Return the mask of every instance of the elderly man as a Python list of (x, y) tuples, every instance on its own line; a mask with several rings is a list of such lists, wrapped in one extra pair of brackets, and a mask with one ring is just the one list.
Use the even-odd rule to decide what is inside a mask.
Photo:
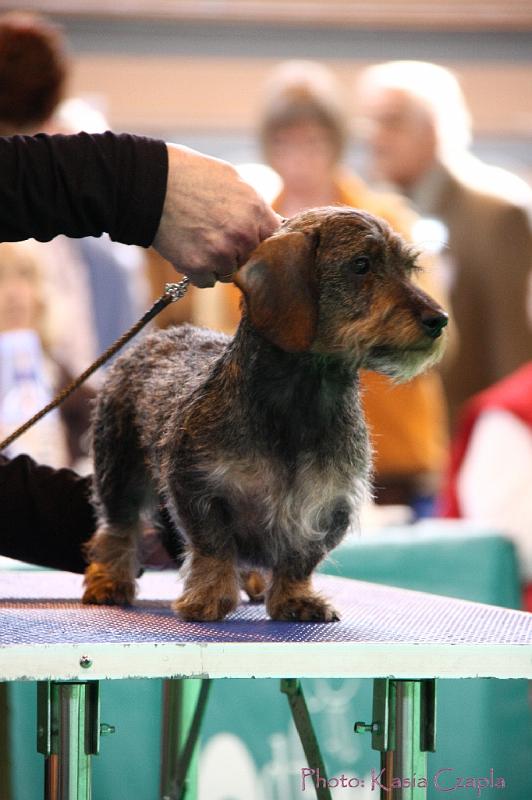
[(469, 115), (459, 84), (449, 71), (434, 64), (404, 61), (376, 65), (364, 71), (359, 84), (359, 103), (366, 120), (372, 172), (408, 196), (423, 216), (439, 219), (447, 229), (445, 260), (449, 267), (449, 291), (459, 338), (457, 357), (444, 367), (444, 382), (453, 420), (465, 400), (506, 375), (530, 358), (532, 353), (532, 334), (527, 323), (524, 303), (532, 262), (532, 239), (531, 226), (532, 192), (524, 182), (503, 170), (482, 163), (468, 152), (471, 136)]

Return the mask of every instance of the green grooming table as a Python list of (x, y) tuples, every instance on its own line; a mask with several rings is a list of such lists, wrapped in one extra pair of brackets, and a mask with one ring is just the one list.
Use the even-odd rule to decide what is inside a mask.
[[(326, 573), (519, 609), (521, 590), (516, 554), (512, 543), (497, 531), (464, 523), (431, 520), (349, 539), (333, 552), (322, 568)], [(300, 793), (297, 769), (302, 762), (303, 755), (285, 704), (263, 682), (215, 682), (203, 730), (199, 783), (201, 800), (256, 800), (306, 797)], [(427, 757), (431, 774), (441, 767), (453, 768), (459, 776), (489, 775), (489, 769), (509, 777), (506, 790), (485, 792), (482, 796), (521, 800), (532, 796), (532, 776), (529, 766), (532, 749), (532, 724), (526, 680), (501, 681), (488, 679), (438, 681), (437, 751)], [(352, 737), (352, 721), (371, 719), (373, 686), (371, 680), (311, 679), (302, 682), (330, 771), (336, 775), (349, 770), (367, 776), (379, 765), (378, 754), (371, 749), (371, 735)], [(216, 779), (222, 765), (229, 757), (238, 763), (246, 781)], [(259, 721), (245, 710), (258, 703), (262, 710)], [(445, 795), (430, 786), (427, 797), (437, 800)], [(226, 708), (234, 709), (230, 725), (227, 721)]]
[[(199, 775), (199, 800), (289, 800), (310, 795), (301, 794), (299, 771), (306, 761), (286, 702), (298, 687), (285, 685), (286, 695), (280, 694), (277, 680), (214, 680), (204, 720)], [(499, 535), (462, 528), (426, 524), (393, 531), (364, 540), (350, 540), (335, 552), (323, 569), (379, 583), (395, 584), (510, 607), (519, 605), (519, 586), (515, 554), (510, 543)], [(501, 796), (518, 800), (532, 795), (527, 768), (531, 750), (530, 721), (526, 696), (526, 680), (454, 680), (448, 677), (438, 682), (438, 738), (436, 755), (429, 755), (428, 770), (434, 772), (442, 766), (455, 770), (455, 775), (490, 775), (489, 770), (506, 777), (507, 785)], [(94, 759), (94, 800), (154, 800), (159, 796), (161, 748), (161, 702), (164, 685), (167, 709), (190, 719), (200, 683), (197, 679), (181, 683), (179, 689), (158, 679), (140, 680), (100, 681), (104, 718), (117, 727), (117, 733), (102, 744), (102, 756)], [(328, 658), (328, 669), (319, 673), (305, 671), (307, 659), (298, 668), (299, 676), (310, 675), (301, 681), (330, 776), (343, 772), (364, 776), (379, 765), (379, 753), (371, 749), (373, 733), (353, 734), (353, 722), (363, 722), (372, 727), (372, 685), (367, 669), (356, 674), (336, 674)], [(42, 758), (28, 749), (28, 738), (34, 739), (35, 719), (34, 685), (18, 682), (10, 685), (11, 737), (13, 799), (33, 800), (42, 796)], [(171, 759), (166, 758), (163, 746), (163, 770), (172, 771)], [(419, 697), (404, 697), (402, 703), (419, 704)], [(429, 671), (439, 675), (443, 664), (437, 663)], [(389, 665), (385, 662), (382, 678), (390, 674)], [(135, 673), (124, 667), (121, 676)], [(319, 660), (311, 656), (314, 670)]]

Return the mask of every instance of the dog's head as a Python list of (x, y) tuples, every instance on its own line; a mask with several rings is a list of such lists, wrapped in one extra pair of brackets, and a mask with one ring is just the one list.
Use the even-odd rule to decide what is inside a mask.
[(397, 379), (408, 379), (438, 360), (443, 351), (444, 339), (442, 333), (448, 318), (436, 302), (420, 289), (412, 279), (417, 268), (414, 251), (384, 221), (368, 213), (345, 207), (326, 207), (303, 212), (286, 221), (277, 233), (261, 243), (248, 261), (236, 274), (234, 280), (244, 294), (249, 321), (266, 339), (285, 351), (346, 355), (354, 358), (361, 367), (378, 371)]

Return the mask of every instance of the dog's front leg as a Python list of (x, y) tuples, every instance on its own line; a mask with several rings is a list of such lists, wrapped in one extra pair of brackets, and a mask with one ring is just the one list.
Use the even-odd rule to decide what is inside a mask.
[(290, 621), (317, 621), (330, 622), (339, 620), (339, 615), (332, 605), (323, 597), (314, 591), (311, 584), (311, 577), (297, 578), (274, 572), (271, 586), (266, 597), (266, 608), (271, 618), (275, 620)]
[(192, 545), (188, 549), (184, 565), (182, 569), (186, 576), (183, 595), (173, 604), (173, 608), (184, 620), (209, 621), (220, 620), (236, 608), (239, 602), (239, 582), (235, 563), (232, 558), (220, 556), (206, 555)]
[[(220, 620), (237, 607), (240, 599), (240, 592), (236, 550), (232, 533), (232, 515), (228, 504), (222, 497), (208, 497), (204, 487), (188, 485), (188, 494), (176, 495), (172, 499), (179, 514), (187, 541), (185, 561), (179, 573), (184, 577), (184, 589), (182, 594), (174, 603), (172, 607), (183, 619), (199, 621)], [(195, 501), (190, 502), (190, 495), (195, 496)]]
[(108, 523), (102, 523), (86, 547), (86, 554), (90, 561), (85, 573), (85, 590), (81, 601), (87, 604), (110, 605), (129, 605), (133, 602), (135, 594), (135, 580), (139, 571), (138, 542), (141, 535), (141, 524), (137, 521), (128, 525), (112, 525)]

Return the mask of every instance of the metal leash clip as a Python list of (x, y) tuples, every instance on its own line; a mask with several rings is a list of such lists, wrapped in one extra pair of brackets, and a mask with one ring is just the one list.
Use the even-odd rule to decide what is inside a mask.
[(185, 277), (180, 281), (176, 283), (165, 283), (165, 295), (170, 295), (172, 299), (171, 302), (175, 302), (183, 297), (187, 290), (190, 282), (189, 278)]

